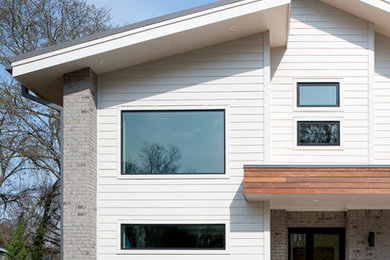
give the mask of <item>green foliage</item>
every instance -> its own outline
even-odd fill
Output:
[[[50,210],[52,202],[52,198],[50,196],[45,200],[44,205],[44,213],[40,223],[33,240],[33,245],[31,249],[32,259],[33,260],[40,260],[43,258],[44,252],[45,235],[46,235],[48,227],[50,220],[50,214],[51,216]]]
[[[5,249],[9,252],[7,253],[6,254],[6,259],[9,260],[27,260],[28,258],[28,251],[25,244],[24,238],[24,234],[26,225],[25,220],[23,215],[22,214],[19,218],[18,223],[14,232],[12,240],[10,243],[6,242],[4,244]]]

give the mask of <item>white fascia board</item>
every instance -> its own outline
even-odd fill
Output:
[[[235,18],[259,12],[276,7],[290,4],[291,0],[247,0],[225,5],[188,15],[138,28],[125,32],[112,35],[76,45],[46,53],[11,63],[14,78],[15,77],[26,74],[78,60],[84,58],[103,53],[108,52],[132,45],[141,44],[144,42],[155,40],[162,37],[175,34]]]

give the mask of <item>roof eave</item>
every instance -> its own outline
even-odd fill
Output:
[[[143,26],[92,39],[90,38],[62,48],[54,47],[38,52],[35,56],[27,55],[12,59],[11,63],[13,76],[23,84],[41,96],[54,103],[62,104],[62,75],[88,66],[98,74],[102,74],[124,68],[178,54],[200,48],[243,37],[256,33],[270,30],[270,47],[279,47],[286,44],[288,35],[290,0],[237,0],[235,1],[223,1],[209,9],[203,9],[188,13],[184,11],[185,15],[181,16],[175,15],[171,18],[154,23],[148,22]]]
[[[380,0],[342,0],[344,1],[336,0],[319,0],[325,3],[347,12],[370,22],[374,24],[377,32],[385,35],[390,37],[390,27],[389,23],[390,19],[390,3]]]

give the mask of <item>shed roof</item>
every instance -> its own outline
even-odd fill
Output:
[[[11,58],[11,68],[12,74],[17,80],[40,96],[56,104],[62,104],[63,85],[63,74],[83,68],[89,67],[98,74],[102,74],[181,53],[265,31],[270,31],[270,43],[273,47],[286,45],[288,33],[290,0],[222,0],[213,3],[130,25],[114,29],[94,35]]]
[[[89,67],[98,74],[102,74],[193,50],[265,31],[270,31],[270,47],[278,47],[287,45],[291,0],[221,0],[212,3],[110,30],[86,37],[17,56],[11,58],[10,70],[13,76],[20,82],[38,95],[51,102],[62,105],[63,85],[63,74],[87,67]],[[382,0],[319,0],[325,3],[336,7],[374,23],[377,32],[390,36],[390,5],[388,1]]]

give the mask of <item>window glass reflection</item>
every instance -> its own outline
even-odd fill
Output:
[[[298,83],[298,106],[304,107],[329,106],[339,106],[339,83]]]
[[[210,111],[130,111],[122,113],[122,174],[173,174],[178,173],[182,174],[189,173],[225,173],[225,161],[224,110],[212,110]]]
[[[339,246],[340,240],[340,238],[338,234],[314,234],[314,259],[319,260],[339,260],[340,252]]]
[[[225,224],[124,224],[122,227],[122,249],[203,249],[225,249]]]
[[[290,251],[291,249],[290,255],[291,259],[289,260],[306,260],[306,234],[291,234],[290,237]]]
[[[298,145],[340,145],[340,123],[337,121],[298,121]]]

